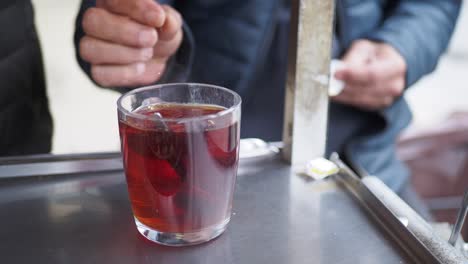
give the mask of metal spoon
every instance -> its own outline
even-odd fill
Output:
[[[164,122],[162,115],[158,112],[153,113],[155,114],[153,115],[157,117],[158,118],[156,118],[158,126],[161,126],[165,131],[169,131],[169,128],[165,121]]]

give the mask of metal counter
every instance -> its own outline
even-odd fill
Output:
[[[47,158],[34,159],[28,164],[13,159],[0,162],[0,263],[11,263],[194,263],[206,264],[215,263],[291,263],[295,264],[310,263],[392,263],[416,263],[417,259],[407,253],[406,246],[396,242],[392,235],[370,216],[368,209],[346,190],[345,186],[332,178],[322,181],[311,181],[291,173],[290,167],[280,161],[277,156],[255,161],[242,161],[239,170],[231,221],[225,233],[211,242],[196,246],[177,248],[161,246],[145,240],[137,231],[133,219],[127,194],[124,174],[117,160],[104,156],[91,161],[77,158],[52,160]],[[36,167],[35,176],[28,175]],[[60,173],[63,168],[71,173]],[[101,165],[104,171],[98,172]]]

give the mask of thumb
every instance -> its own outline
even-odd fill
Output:
[[[352,67],[353,66],[362,66],[368,64],[376,57],[376,44],[366,40],[359,40],[354,42],[349,49],[345,54],[343,58],[343,62],[348,65]]]
[[[166,17],[165,13],[162,7],[156,2],[152,0],[96,0],[96,6],[105,9],[110,12],[129,17],[134,20],[141,23],[151,27],[155,27],[159,28],[164,24]]]

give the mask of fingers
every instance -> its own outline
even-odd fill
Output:
[[[404,71],[398,70],[401,68],[395,67],[393,62],[386,60],[376,59],[365,65],[357,66],[349,65],[346,67],[337,71],[335,74],[335,78],[343,81],[352,86],[367,87],[379,86],[383,85],[387,82],[403,75],[404,75]]]
[[[360,108],[370,110],[376,110],[381,109],[387,107],[392,104],[396,97],[401,96],[404,90],[404,78],[394,78],[396,79],[390,80],[381,86],[372,86],[362,87],[358,86],[346,85],[342,92],[338,95],[330,98],[333,100],[345,104],[354,106]]]
[[[167,5],[163,5],[162,7],[164,10],[166,14],[166,19],[164,25],[160,28],[159,33],[159,38],[162,40],[170,40],[174,38],[177,34],[177,33],[181,31],[183,21],[181,16],[176,10],[171,7]]]
[[[346,67],[337,71],[334,78],[336,78],[350,84],[360,86],[364,86],[376,80],[375,79],[379,77],[375,75],[379,74],[375,72],[369,66],[376,57],[376,44],[372,42],[365,40],[359,40],[354,42],[344,56],[342,60]]]
[[[333,101],[339,102],[347,105],[351,105],[361,109],[370,110],[378,110],[389,106],[393,103],[394,97],[390,96],[378,96],[370,94],[362,93],[364,94],[347,93],[343,92],[337,96],[332,98]]]
[[[157,59],[153,59],[145,63],[138,63],[123,65],[92,65],[91,72],[92,78],[100,85],[106,87],[115,87],[144,85],[156,82],[161,76],[165,68],[165,62]]]
[[[348,84],[355,86],[359,86],[362,87],[367,86],[375,81],[379,77],[375,71],[370,67],[366,65],[358,66],[354,66],[348,65],[348,67],[338,70],[335,74],[335,78],[343,81]]]
[[[114,42],[119,44],[137,47],[150,47],[154,46],[158,39],[157,33],[155,29],[147,26],[142,25],[126,17],[113,14],[101,8],[90,8],[84,13],[82,24],[84,32],[89,36],[110,42]]]
[[[179,47],[183,37],[182,26],[182,18],[178,12],[171,7],[163,4],[163,8],[166,13],[166,19],[165,23],[162,28],[158,30],[160,40],[159,40],[154,49],[154,57],[160,58],[164,58],[169,57],[175,53]]]
[[[374,43],[367,40],[358,40],[353,43],[349,49],[343,57],[343,61],[348,64],[355,66],[365,65],[374,59],[376,55],[376,49]]]
[[[166,60],[164,59],[152,59],[146,63],[145,73],[140,77],[138,81],[140,82],[135,85],[145,85],[149,84],[154,83],[160,79],[165,70],[166,64]]]
[[[156,82],[161,76],[165,69],[168,58],[174,54],[179,47],[183,37],[182,26],[182,18],[176,10],[169,6],[161,6],[153,0],[96,0],[96,8],[89,8],[84,14],[82,23],[85,35],[80,42],[79,52],[81,57],[91,64],[91,76],[95,82],[104,87],[113,87],[145,85]]]
[[[92,77],[99,85],[107,87],[124,86],[130,85],[138,79],[144,72],[146,67],[144,63],[136,63],[129,65],[93,65],[91,68],[91,73]]]
[[[396,97],[401,96],[403,93],[405,89],[405,79],[403,78],[397,78],[392,81],[389,81],[385,87],[381,90],[385,90],[385,93],[391,96]]]
[[[153,48],[135,48],[121,45],[96,39],[91,37],[86,36],[81,39],[79,47],[79,51],[82,59],[92,64],[129,64],[139,62],[144,62],[150,60],[153,56]]]
[[[376,110],[389,106],[399,96],[403,93],[405,85],[406,63],[399,53],[388,44],[373,42],[365,40],[357,40],[351,47],[344,56],[343,60],[346,66],[335,73],[335,78],[343,81],[347,84],[340,95],[331,98],[333,100],[345,104],[352,105],[361,109]]]
[[[170,40],[166,41],[159,41],[156,45],[154,49],[154,57],[161,58],[169,57],[173,55],[177,50],[179,47],[183,37],[183,33],[181,30],[177,32],[175,37]]]
[[[164,24],[165,18],[165,13],[163,9],[156,1],[152,0],[96,0],[96,6],[107,10],[113,13],[119,14],[123,16],[127,16],[136,21],[151,27],[160,27]]]

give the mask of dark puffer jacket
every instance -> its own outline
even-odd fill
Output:
[[[30,0],[2,0],[0,4],[0,132],[0,156],[45,153],[51,151],[52,121],[48,106],[42,60],[40,47],[34,23],[34,12]]]

